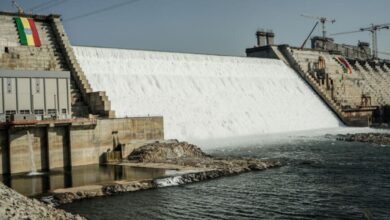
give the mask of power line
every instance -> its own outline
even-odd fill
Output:
[[[38,4],[30,8],[29,11],[32,11],[40,8],[45,6],[49,4],[52,4],[53,3],[53,0],[48,0],[48,1]],[[59,0],[54,0],[54,1],[58,1]]]
[[[123,6],[135,3],[143,0],[129,0],[131,1],[127,1],[116,4],[103,8],[93,11],[87,13],[72,17],[69,18],[64,20],[64,22],[74,21],[75,20],[90,16],[107,11],[115,9],[120,7]]]
[[[37,11],[40,11],[45,10],[50,8],[55,7],[64,3],[69,0],[60,0],[56,2],[52,2],[54,3],[47,5],[46,7],[42,7],[35,10]]]

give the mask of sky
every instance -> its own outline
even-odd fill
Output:
[[[256,44],[255,33],[258,29],[272,29],[276,35],[276,43],[296,46],[301,45],[316,21],[300,16],[304,14],[318,16],[323,16],[336,19],[336,23],[327,25],[328,33],[334,33],[357,30],[362,27],[367,27],[372,23],[377,24],[390,23],[390,0],[257,0],[109,0],[19,0],[17,1],[27,12],[34,8],[33,12],[41,14],[61,14],[67,32],[73,45],[92,46],[195,53],[245,56],[245,48],[252,47]],[[335,36],[337,42],[356,45],[359,40],[372,43],[369,31],[354,34]],[[379,50],[390,53],[390,30],[381,30],[379,34]],[[11,0],[0,0],[0,11],[16,11],[11,4]],[[321,35],[321,28],[316,28],[315,35]],[[102,10],[109,7],[111,10]]]

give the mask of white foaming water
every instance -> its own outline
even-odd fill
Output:
[[[164,117],[165,137],[195,142],[215,139],[240,137],[245,136],[341,127],[340,122],[328,108],[299,76],[280,60],[203,55],[141,51],[85,47],[73,47],[77,58],[95,91],[106,91],[112,106],[118,117],[151,115]]]
[[[31,135],[29,131],[27,131],[27,137],[28,149],[30,154],[30,158],[31,172],[27,175],[32,175],[37,173],[37,169],[36,169],[34,153],[33,148],[33,144],[31,139]]]
[[[31,137],[31,135],[29,131],[27,131],[28,147],[30,155],[30,158],[31,172],[28,173],[27,176],[32,176],[41,175],[44,173],[37,172],[37,168],[36,167],[34,154],[33,147],[33,143]],[[35,180],[33,180],[33,184],[35,184]],[[35,189],[35,187],[32,188]]]
[[[157,186],[158,187],[163,187],[176,186],[180,185],[184,183],[183,177],[181,176],[174,176],[170,177],[164,178],[154,180],[154,182]]]

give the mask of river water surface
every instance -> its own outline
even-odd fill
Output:
[[[258,158],[280,158],[286,163],[285,167],[259,172],[254,172],[176,187],[169,187],[114,196],[81,201],[60,207],[70,212],[80,214],[90,219],[363,219],[363,214],[370,215],[375,219],[390,219],[390,147],[371,144],[342,142],[327,138],[296,138],[288,143],[263,146],[257,145],[209,150],[213,155],[246,156]]]

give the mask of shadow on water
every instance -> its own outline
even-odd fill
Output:
[[[44,173],[40,173],[40,175],[30,175],[27,173],[12,175],[6,175],[0,176],[0,180],[6,185],[14,189],[20,193],[27,196],[36,196],[44,194],[55,189],[75,187],[94,184],[99,184],[112,181],[125,180],[133,181],[134,180],[147,179],[160,177],[165,175],[165,169],[143,168],[135,168],[126,166],[112,165],[88,165],[86,166],[80,166],[63,169],[54,169],[49,172]]]

